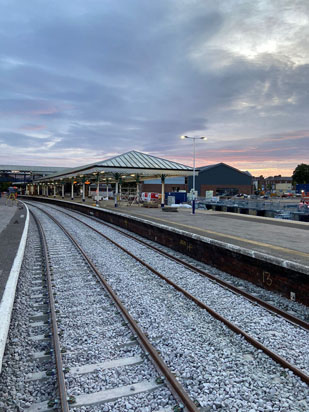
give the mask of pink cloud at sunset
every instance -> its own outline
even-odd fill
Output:
[[[206,144],[196,146],[196,165],[201,166],[223,162],[255,174],[291,174],[298,164],[309,162],[309,108],[308,85],[309,74],[308,23],[308,2],[283,0],[279,2],[234,2],[223,0],[219,2],[183,1],[161,0],[150,2],[120,0],[116,2],[93,2],[91,8],[87,3],[74,1],[45,3],[30,0],[22,3],[14,0],[5,3],[0,17],[2,46],[0,59],[1,85],[0,114],[0,162],[5,163],[12,156],[16,162],[23,163],[25,153],[39,165],[55,163],[71,166],[108,158],[110,153],[119,154],[136,150],[192,166],[192,145],[180,143],[179,135],[208,136]]]

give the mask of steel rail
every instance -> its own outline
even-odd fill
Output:
[[[191,264],[160,249],[155,246],[151,245],[144,241],[136,238],[135,236],[125,233],[123,230],[116,228],[109,224],[105,222],[103,222],[99,219],[91,216],[87,216],[90,218],[117,231],[125,236],[134,240],[145,246],[150,248],[176,262],[190,269],[191,270],[204,276],[232,291],[243,296],[249,300],[253,302],[258,304],[271,312],[275,313],[279,315],[287,320],[300,326],[309,331],[309,323],[290,314],[266,302],[259,298],[254,296],[247,292],[223,280],[222,280],[202,269],[197,268]],[[64,213],[70,216],[67,212],[62,212]]]
[[[218,284],[240,295],[253,302],[258,304],[263,307],[269,311],[277,314],[284,318],[290,322],[302,327],[307,330],[309,330],[309,323],[286,312],[280,309],[275,306],[270,304],[259,298],[254,296],[247,292],[223,280],[222,280],[202,269],[198,268],[187,262],[186,262],[179,258],[169,254],[169,253],[160,249],[155,246],[147,244],[147,242],[141,240],[136,238],[136,237],[126,233],[119,229],[113,227],[105,222],[101,222],[104,226],[104,224],[129,238],[133,239],[141,244],[154,250],[159,253],[199,274],[208,278]],[[101,220],[95,220],[99,222]],[[91,217],[93,219],[97,219],[92,217]]]
[[[286,312],[271,304],[270,304],[259,298],[215,276],[202,269],[196,267],[191,264],[160,249],[146,242],[131,235],[116,227],[93,216],[85,214],[79,211],[74,210],[74,213],[80,214],[82,216],[87,217],[120,233],[129,238],[134,240],[147,247],[154,250],[159,253],[199,274],[208,278],[214,282],[244,297],[250,301],[256,303],[271,312],[275,313],[280,316],[284,318],[288,321],[301,327],[309,331],[309,323],[291,314]],[[61,210],[62,213],[73,218],[81,222],[80,220],[66,212]],[[49,206],[55,210],[60,210],[51,206]]]
[[[133,258],[152,272],[172,286],[177,290],[182,293],[200,307],[205,310],[209,313],[215,318],[223,323],[230,329],[244,337],[250,344],[261,350],[275,361],[285,368],[287,368],[292,371],[295,375],[299,376],[305,383],[309,384],[309,375],[304,372],[261,343],[251,336],[234,324],[216,312],[207,305],[169,279],[145,262],[134,255],[116,242],[111,239],[94,228],[86,223],[81,221],[73,216],[68,215],[79,222],[88,227],[113,244],[120,249]]]
[[[174,375],[173,375],[164,361],[159,355],[146,336],[139,327],[136,322],[129,313],[116,294],[98,270],[92,261],[73,237],[64,227],[61,223],[57,221],[54,217],[44,210],[35,206],[49,217],[61,229],[79,251],[87,262],[103,285],[106,290],[111,297],[112,298],[131,328],[135,333],[144,349],[148,352],[157,370],[165,377],[167,386],[168,386],[175,397],[182,402],[185,408],[189,412],[198,412],[198,408],[191,399],[181,384],[177,380]]]
[[[55,357],[57,374],[58,388],[60,400],[61,410],[63,412],[69,412],[69,406],[68,399],[65,382],[64,373],[63,363],[61,353],[60,343],[59,339],[55,305],[52,287],[51,274],[50,266],[49,262],[48,251],[47,243],[44,231],[41,224],[35,215],[32,211],[30,211],[38,228],[40,236],[42,241],[44,258],[46,266],[46,271],[47,277],[49,298],[51,318],[52,322],[52,329],[53,345]]]
[[[202,269],[197,268],[191,264],[160,249],[134,236],[129,234],[118,228],[97,218],[90,215],[86,215],[78,211],[74,211],[74,212],[87,217],[118,232],[131,239],[132,239],[145,246],[182,265],[199,274],[208,278],[218,284],[234,292],[243,296],[250,301],[258,304],[266,309],[271,312],[275,313],[280,316],[284,318],[288,321],[304,328],[304,329],[309,330],[309,323],[286,312],[280,309],[275,306],[268,303],[259,298],[254,296],[247,292],[213,275]],[[61,210],[61,212],[81,222],[80,220],[66,212]]]

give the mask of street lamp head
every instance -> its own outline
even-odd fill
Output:
[[[199,137],[194,137],[183,135],[179,137],[182,139],[188,139],[186,138],[195,140],[199,139],[203,140],[207,140],[208,138],[203,136]]]

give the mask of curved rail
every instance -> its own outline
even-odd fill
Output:
[[[72,242],[75,247],[76,247],[92,269],[104,287],[115,303],[133,331],[134,331],[143,347],[149,354],[157,370],[165,377],[166,383],[175,397],[180,401],[188,412],[198,412],[198,409],[185,390],[173,375],[164,361],[159,355],[146,336],[139,327],[136,322],[131,316],[116,294],[95,266],[92,261],[73,237],[54,217],[44,210],[38,208],[57,224],[58,226]]]
[[[94,231],[133,258],[152,272],[172,286],[177,290],[182,293],[200,307],[205,310],[218,320],[222,322],[230,329],[244,337],[250,344],[261,350],[275,361],[285,368],[287,368],[302,379],[305,383],[309,384],[309,376],[300,369],[295,366],[270,349],[265,346],[247,333],[231,322],[223,317],[212,309],[207,305],[169,279],[145,262],[131,253],[122,246],[86,223],[62,211],[61,212],[76,220]]]
[[[46,270],[48,286],[49,299],[50,305],[50,309],[52,324],[52,329],[53,345],[55,357],[57,374],[58,386],[61,409],[62,412],[69,412],[69,405],[66,388],[64,374],[63,362],[62,360],[60,343],[59,339],[55,305],[53,293],[52,289],[51,272],[49,263],[48,250],[47,243],[44,231],[41,224],[35,215],[31,212],[30,212],[33,217],[36,224],[38,228],[42,243],[43,249],[44,258],[46,266]]]

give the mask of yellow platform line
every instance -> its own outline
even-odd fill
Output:
[[[168,221],[168,220],[147,215],[139,213],[134,215],[137,217],[142,216],[149,219],[154,219],[166,223],[170,224],[172,223],[178,226],[196,230],[200,232],[205,233],[216,235],[226,238],[236,240],[258,246],[266,247],[275,250],[287,253],[289,253],[304,257],[309,257],[308,253],[306,253],[278,246],[252,240],[243,238],[236,236],[222,233],[206,229],[201,229],[197,227],[188,225],[181,223]]]

